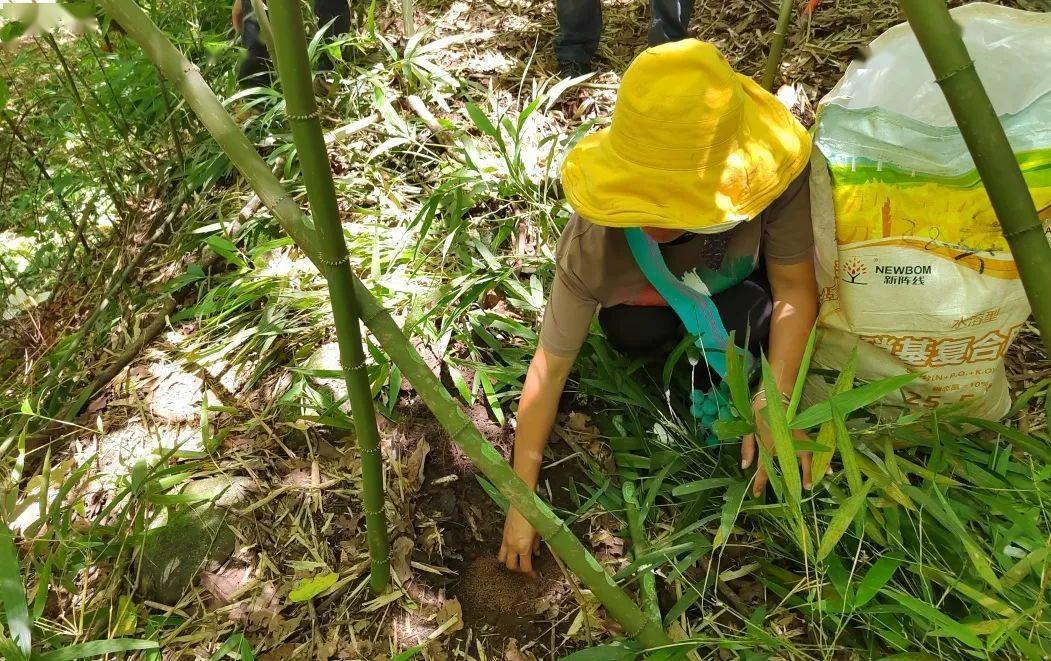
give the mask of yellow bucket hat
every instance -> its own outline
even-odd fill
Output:
[[[809,161],[811,142],[808,132],[775,97],[746,76],[735,73],[716,47],[692,38],[648,48],[632,62],[622,79],[610,126],[585,137],[568,153],[560,177],[569,202],[576,212],[595,224],[618,227],[643,226],[708,231],[756,217],[787,188]]]

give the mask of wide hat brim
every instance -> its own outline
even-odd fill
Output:
[[[688,167],[664,167],[646,158],[633,158],[633,153],[611,139],[611,128],[602,129],[581,139],[567,156],[561,171],[561,181],[569,203],[578,214],[596,224],[617,227],[650,227],[674,229],[701,229],[729,222],[753,219],[775,200],[805,168],[809,160],[812,140],[806,130],[779,100],[746,76],[735,74],[742,87],[744,101],[734,129],[728,132],[729,138],[697,152]]]

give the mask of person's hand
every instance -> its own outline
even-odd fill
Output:
[[[539,553],[539,539],[536,531],[530,523],[514,508],[510,508],[505,523],[502,543],[497,558],[501,562],[510,570],[528,574],[536,578],[537,574],[533,569],[532,556]]]
[[[757,460],[758,452],[756,441],[756,435],[764,449],[773,456],[773,439],[764,411],[767,404],[765,394],[759,394],[753,401],[752,407],[756,426],[756,433],[747,435],[742,439],[741,454],[741,469],[747,469]],[[802,484],[808,490],[812,487],[811,476],[811,452],[798,452],[797,456],[802,468]],[[763,492],[768,481],[768,477],[761,463],[758,463],[753,484],[753,495],[757,497]],[[807,440],[807,434],[801,430],[795,430],[792,435],[799,440]]]

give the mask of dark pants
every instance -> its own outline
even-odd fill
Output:
[[[260,38],[260,28],[255,15],[249,15],[245,20],[241,37],[242,45],[246,48],[247,53],[239,68],[238,77],[244,87],[267,86],[272,83],[272,63],[267,47]],[[314,8],[319,28],[327,28],[326,35],[329,38],[349,33],[351,20],[348,0],[314,0]],[[318,67],[323,70],[331,68],[331,61],[323,55],[319,60]]]
[[[556,0],[556,10],[560,31],[555,47],[557,59],[561,62],[588,62],[595,56],[602,27],[601,0]],[[648,36],[648,42],[651,46],[686,38],[695,0],[651,0],[651,11]]]
[[[683,337],[685,331],[680,319],[673,309],[667,306],[640,306],[619,305],[601,309],[598,316],[600,324],[610,344],[620,352],[634,356],[654,355],[669,349]],[[736,346],[746,347],[756,357],[767,346],[772,312],[772,297],[765,273],[758,271],[742,282],[712,297],[727,332],[734,334]],[[718,375],[710,372],[705,364],[698,366],[701,376],[695,376],[697,385],[704,388],[719,381]]]

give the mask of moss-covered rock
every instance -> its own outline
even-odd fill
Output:
[[[139,594],[144,599],[164,604],[175,604],[189,591],[203,568],[210,563],[224,561],[232,555],[235,549],[235,536],[227,521],[228,511],[212,504],[182,509],[171,514],[166,524],[148,532],[139,559]]]

